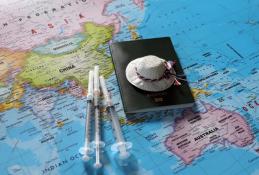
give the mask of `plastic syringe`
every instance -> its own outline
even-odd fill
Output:
[[[97,169],[102,167],[102,165],[100,159],[100,154],[101,148],[105,146],[104,142],[101,141],[100,124],[100,112],[99,105],[100,91],[99,70],[99,66],[95,66],[94,69],[94,99],[95,117],[95,140],[93,144],[95,148],[96,160],[94,166]]]
[[[93,72],[91,69],[89,72],[88,86],[87,103],[86,119],[85,124],[85,139],[84,146],[79,149],[79,153],[84,156],[81,158],[85,161],[87,161],[91,159],[90,155],[93,151],[93,150],[90,146],[90,136],[91,118],[91,113],[93,97],[93,87],[94,83],[93,76]]]
[[[105,98],[106,108],[111,119],[115,138],[116,138],[116,143],[112,145],[111,149],[115,152],[119,152],[119,158],[122,159],[127,159],[130,155],[130,154],[128,150],[132,147],[132,143],[130,142],[126,142],[122,133],[121,126],[119,122],[118,116],[108,91],[106,86],[105,81],[103,76],[100,76],[100,83],[104,98]]]

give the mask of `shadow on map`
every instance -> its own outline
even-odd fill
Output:
[[[138,162],[136,158],[132,153],[131,156],[126,160],[122,161],[116,157],[115,156],[115,160],[118,170],[120,170],[121,174],[130,175],[138,175],[139,173],[139,167]]]
[[[111,166],[115,168],[116,166],[116,172],[119,172],[119,174],[124,175],[138,175],[139,173],[139,169],[138,162],[136,158],[133,154],[126,160],[122,161],[120,159],[119,160],[115,154],[113,157],[114,161],[111,161],[106,151],[103,151],[101,157],[102,157],[101,161],[103,164],[103,168],[96,170],[93,165],[95,161],[94,157],[90,162],[84,162],[84,170],[85,174],[90,175],[102,175],[107,173],[107,169],[106,168],[110,166],[111,168]],[[115,162],[115,164],[114,166],[109,163],[111,162]]]
[[[127,115],[127,123],[130,124],[147,123],[159,122],[163,119],[167,119],[168,121],[169,122],[174,121],[178,116],[179,118],[179,114],[184,113],[182,112],[186,110],[191,108],[180,108],[182,109],[177,109],[162,111],[150,112],[144,113],[140,113],[132,115]]]
[[[95,169],[93,165],[94,165],[95,161],[95,157],[93,157],[93,159],[89,162],[84,162],[84,170],[87,175],[101,175],[105,174],[104,171],[104,169],[103,168],[97,169]],[[103,165],[103,167],[107,166],[108,165],[110,161],[108,156],[106,152],[107,151],[103,151],[101,154],[101,159],[102,157],[101,161]]]

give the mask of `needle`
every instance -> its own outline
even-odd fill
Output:
[[[87,101],[87,112],[85,126],[85,139],[84,146],[79,149],[79,153],[84,156],[81,158],[85,161],[87,161],[91,159],[90,155],[93,151],[93,150],[90,146],[90,133],[91,113],[93,97],[93,72],[91,69],[89,72],[88,88]]]
[[[112,145],[111,149],[113,150],[111,151],[119,152],[119,158],[122,159],[127,159],[130,155],[131,154],[127,151],[132,147],[132,143],[130,142],[126,142],[123,136],[121,128],[118,117],[113,104],[105,83],[104,77],[102,76],[100,76],[100,81],[101,87],[105,100],[106,104],[106,108],[110,116],[112,122],[113,132],[114,130],[114,135],[116,139],[116,143]]]

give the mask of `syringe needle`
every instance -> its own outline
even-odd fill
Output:
[[[85,126],[85,139],[84,146],[79,149],[79,153],[83,155],[82,159],[85,161],[91,160],[90,159],[90,155],[93,151],[90,146],[90,133],[91,113],[93,97],[93,72],[91,69],[89,72],[88,86],[87,103],[87,110]]]
[[[125,159],[129,157],[130,155],[131,154],[127,151],[132,147],[132,143],[130,142],[126,142],[123,136],[121,128],[118,117],[113,104],[106,86],[105,81],[103,76],[100,76],[100,81],[101,87],[106,103],[106,107],[109,114],[111,118],[113,130],[114,130],[114,134],[116,139],[116,143],[112,145],[112,151],[120,152],[119,153],[119,158],[121,159]]]
[[[100,130],[100,118],[99,101],[100,92],[99,75],[99,66],[95,66],[94,69],[94,98],[95,116],[95,141],[94,143],[96,151],[96,161],[94,165],[95,168],[99,168],[103,166],[102,165],[100,161],[100,151],[101,147],[104,147],[104,142],[101,141]]]

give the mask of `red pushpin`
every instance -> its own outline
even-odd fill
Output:
[[[84,16],[80,13],[79,15],[80,19],[84,18]]]
[[[49,23],[48,26],[50,28],[54,28],[53,24]]]
[[[37,31],[35,29],[31,29],[31,33],[33,34],[37,34]]]

